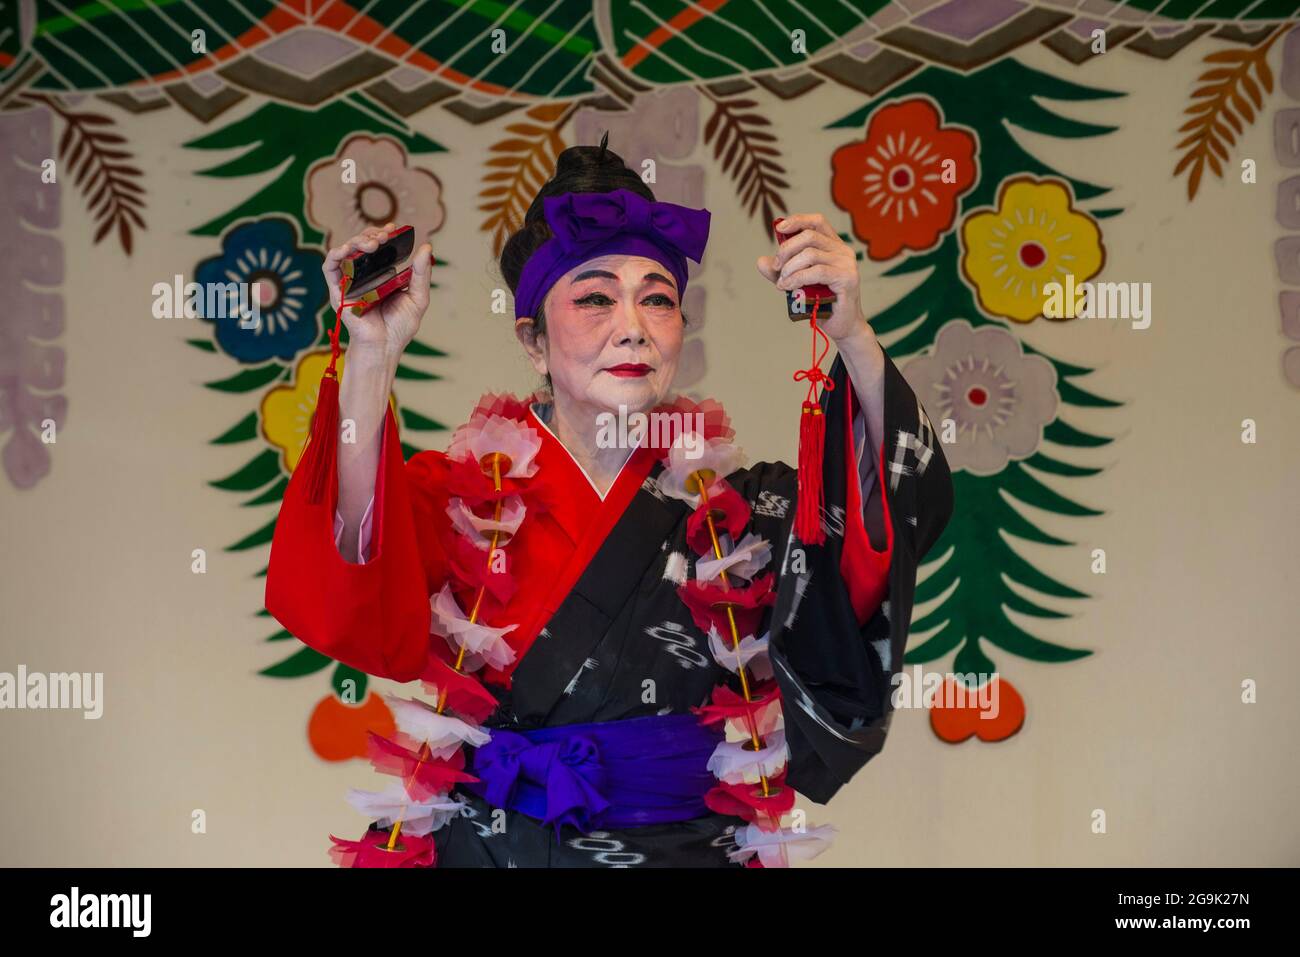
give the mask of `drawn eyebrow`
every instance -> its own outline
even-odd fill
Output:
[[[572,283],[576,283],[588,278],[597,278],[618,279],[616,275],[608,271],[597,269],[591,269],[583,272],[574,277]],[[673,285],[672,281],[667,277],[660,273],[656,272],[649,272],[643,277],[643,281],[655,280],[671,286]]]

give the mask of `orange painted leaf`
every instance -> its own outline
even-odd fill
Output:
[[[1225,63],[1239,63],[1251,57],[1251,51],[1239,49],[1227,49],[1210,54],[1204,57],[1204,62]]]
[[[492,150],[499,152],[527,152],[534,148],[534,144],[525,139],[506,139],[493,144]]]
[[[1190,151],[1181,159],[1175,168],[1173,174],[1175,176],[1179,175],[1189,164],[1197,158],[1198,154],[1196,151]]]
[[[1245,88],[1246,92],[1257,108],[1262,108],[1262,96],[1258,86],[1248,73],[1243,73],[1241,77],[1242,84]]]
[[[1272,92],[1273,86],[1273,74],[1263,54],[1255,60],[1256,70],[1260,82],[1266,91]],[[1266,49],[1263,51],[1266,56],[1267,51]]]

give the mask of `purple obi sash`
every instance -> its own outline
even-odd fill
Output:
[[[564,725],[522,732],[491,728],[492,741],[475,749],[467,749],[467,771],[481,780],[459,786],[499,807],[518,811],[555,827],[558,840],[562,824],[569,824],[586,833],[594,829],[628,827],[688,820],[709,814],[702,796],[717,782],[706,766],[723,733],[703,726],[694,714],[668,714],[597,723]]]

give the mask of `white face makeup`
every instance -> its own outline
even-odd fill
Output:
[[[550,373],[557,400],[599,411],[647,411],[665,399],[673,380],[684,336],[680,297],[668,268],[651,258],[614,253],[592,259],[565,273],[548,292],[544,301],[545,333],[537,347],[528,351],[539,374]]]

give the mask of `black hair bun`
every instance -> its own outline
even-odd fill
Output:
[[[516,290],[519,276],[526,261],[553,234],[545,220],[544,198],[571,193],[602,193],[626,188],[653,203],[657,199],[638,173],[628,167],[621,156],[608,148],[609,134],[606,130],[599,145],[576,145],[563,150],[557,157],[555,174],[542,187],[530,205],[522,225],[505,243],[500,258],[501,271],[512,291]]]
[[[633,170],[629,169],[622,157],[608,148],[609,131],[605,131],[598,146],[586,145],[572,146],[561,152],[557,158],[555,175],[542,188],[530,207],[524,222],[531,223],[544,216],[543,201],[546,197],[568,193],[608,192],[621,188],[633,190],[653,202],[654,194]]]
[[[562,180],[577,174],[604,170],[614,175],[627,170],[626,164],[618,154],[607,148],[609,134],[606,130],[598,146],[573,146],[562,151],[557,158],[555,180]]]

